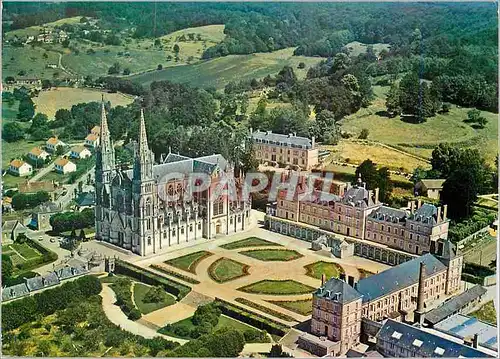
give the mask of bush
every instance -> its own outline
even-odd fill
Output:
[[[140,311],[136,308],[134,308],[129,312],[128,317],[131,320],[135,320],[133,321],[140,319],[142,315]]]
[[[58,213],[50,217],[50,224],[54,232],[59,233],[67,231],[72,231],[76,229],[82,229],[93,226],[95,222],[94,213],[94,208],[87,208],[80,212],[66,212]]]
[[[143,301],[149,303],[157,303],[161,302],[166,298],[166,294],[162,286],[152,286],[145,295]]]
[[[201,325],[204,323],[210,323],[213,328],[218,324],[219,318],[221,314],[221,311],[216,303],[212,302],[213,303],[206,304],[198,307],[195,312],[192,318],[192,323],[195,325]]]
[[[16,210],[21,210],[35,207],[41,204],[50,200],[50,195],[44,191],[40,191],[34,194],[30,194],[16,193],[12,198],[12,207]]]

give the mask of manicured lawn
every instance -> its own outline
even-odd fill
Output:
[[[303,294],[312,293],[316,288],[301,283],[294,280],[263,280],[237,289],[244,292],[256,294],[283,295]]]
[[[264,261],[289,261],[297,259],[303,257],[303,255],[294,250],[282,249],[260,249],[256,250],[252,250],[239,252],[241,254],[257,259]]]
[[[248,270],[249,266],[245,264],[226,258],[221,258],[216,261],[212,263],[208,270],[210,277],[215,281],[219,283],[230,281],[243,276],[248,275]]]
[[[160,302],[154,303],[145,302],[144,297],[151,287],[151,286],[136,282],[134,285],[134,289],[133,294],[135,303],[137,307],[142,314],[147,314],[154,311],[173,304],[176,302],[176,298],[172,295],[166,292],[165,293],[166,295],[164,300]]]
[[[287,321],[291,322],[296,321],[293,317],[274,310],[269,308],[268,306],[261,305],[257,303],[251,301],[244,298],[236,298],[235,301],[237,302],[258,310],[271,315],[277,318]]]
[[[478,310],[469,314],[469,315],[487,323],[494,325],[498,324],[497,323],[497,316],[493,301],[489,301],[491,302],[488,302],[484,305]]]
[[[280,246],[282,245],[272,242],[256,237],[250,237],[248,238],[229,243],[221,246],[222,248],[230,250],[248,247],[269,246]]]
[[[165,263],[180,269],[196,274],[196,267],[200,261],[212,255],[212,253],[205,251],[199,251],[193,253],[169,260],[164,262]]]
[[[312,299],[306,299],[308,300],[288,301],[267,301],[269,302],[299,314],[306,316],[306,315],[310,315],[312,312]]]
[[[304,266],[306,270],[306,275],[317,279],[321,279],[322,274],[325,274],[327,280],[328,279],[333,277],[338,278],[340,273],[343,273],[344,271],[341,266],[335,263],[322,261],[320,261]]]

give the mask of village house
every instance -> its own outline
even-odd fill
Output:
[[[51,228],[50,221],[50,217],[55,214],[61,211],[60,206],[53,202],[45,202],[33,209],[30,224],[29,222],[29,227],[34,228],[37,230],[50,230]]]
[[[100,126],[97,125],[95,126],[91,129],[90,134],[92,134],[98,137],[100,136]]]
[[[21,160],[16,159],[11,162],[9,166],[9,172],[14,175],[19,177],[26,176],[30,175],[32,173],[32,169],[33,169],[31,165]]]
[[[76,171],[76,165],[72,162],[65,158],[60,158],[55,161],[55,171],[60,173],[63,174],[71,173]]]
[[[304,137],[296,136],[296,134],[290,134],[286,135],[273,133],[269,131],[264,132],[259,130],[255,131],[250,130],[250,137],[254,144],[254,154],[256,159],[261,163],[267,163],[273,165],[281,165],[290,166],[299,169],[309,170],[318,164],[318,149],[316,148],[314,135],[311,139]]]
[[[41,161],[45,161],[50,155],[49,153],[37,146],[38,147],[34,147],[28,154],[28,158],[33,161],[36,162]]]
[[[71,149],[70,156],[71,158],[80,159],[84,159],[90,157],[92,154],[86,147],[82,146],[76,146]]]
[[[22,183],[19,183],[18,188],[18,193],[29,194],[33,194],[42,191],[46,192],[50,195],[52,200],[54,200],[58,190],[62,190],[62,188],[58,188],[53,181],[26,181]]]
[[[92,134],[87,135],[85,139],[85,146],[92,148],[96,148],[98,146],[99,142],[99,137],[91,133]]]
[[[50,137],[46,142],[46,150],[49,152],[53,153],[57,151],[57,148],[62,146],[63,147],[66,145],[56,137]]]
[[[440,199],[440,195],[442,191],[445,179],[422,179],[416,183],[414,189],[415,195],[419,196],[423,196],[434,199]]]
[[[10,244],[14,242],[17,237],[21,234],[25,234],[27,232],[27,228],[18,220],[7,220],[2,225],[2,245]]]

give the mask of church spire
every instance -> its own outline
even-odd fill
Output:
[[[141,108],[140,116],[139,135],[139,153],[141,154],[145,154],[149,150],[147,136],[143,109]]]
[[[102,95],[101,110],[101,115],[100,134],[101,138],[109,138],[109,131],[107,121],[106,111],[105,106],[104,95]]]
[[[104,96],[102,96],[101,111],[101,120],[100,127],[99,144],[97,148],[97,157],[96,170],[102,172],[103,179],[103,183],[109,183],[111,178],[110,174],[106,175],[104,172],[108,173],[115,170],[115,160],[114,149],[111,140],[108,125],[106,112],[105,105]]]

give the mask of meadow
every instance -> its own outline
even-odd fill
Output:
[[[224,57],[217,58],[194,64],[183,66],[170,67],[162,70],[129,77],[131,80],[136,81],[144,85],[148,85],[152,82],[166,80],[179,83],[187,83],[193,86],[205,88],[213,87],[221,90],[227,84],[233,81],[248,80],[255,78],[262,78],[268,75],[275,75],[286,65],[293,67],[298,78],[304,78],[309,68],[323,60],[319,57],[293,56],[294,47],[267,53],[258,53],[247,55],[231,55]],[[303,70],[296,68],[300,62],[304,62],[306,66]]]
[[[62,87],[60,88],[54,88],[50,90],[40,92],[39,95],[33,98],[36,108],[36,112],[40,112],[46,114],[49,119],[53,119],[57,110],[60,109],[71,109],[72,106],[79,103],[96,102],[100,102],[103,94],[106,101],[110,101],[112,107],[121,106],[125,106],[133,102],[133,96],[121,94],[122,93],[110,93],[103,91],[81,88],[70,88]]]
[[[54,69],[46,67],[50,64],[58,65],[59,57],[57,52],[47,50],[41,47],[33,47],[28,45],[23,47],[2,46],[2,75],[3,79],[9,76],[16,78],[34,78],[51,79],[60,77],[63,78],[65,74],[64,71],[58,68]]]
[[[467,117],[467,112],[472,109],[453,105],[449,113],[440,113],[423,123],[412,123],[403,121],[399,117],[391,118],[384,116],[385,108],[385,97],[389,88],[388,86],[373,86],[375,98],[370,106],[364,108],[340,121],[341,129],[356,136],[365,128],[369,131],[368,139],[399,147],[404,150],[426,158],[430,158],[433,148],[442,142],[456,143],[462,146],[476,148],[482,152],[489,162],[493,163],[498,150],[497,138],[498,134],[498,115],[490,112],[482,111],[481,115],[487,118],[488,122],[484,129],[475,129],[468,124],[463,122]]]

